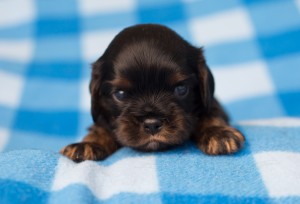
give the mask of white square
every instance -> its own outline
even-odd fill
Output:
[[[98,199],[107,199],[116,194],[124,192],[146,194],[154,193],[159,191],[159,187],[156,169],[155,157],[151,156],[146,156],[144,157],[136,157],[123,159],[109,166],[102,166],[92,161],[87,161],[77,164],[66,158],[62,157],[59,162],[53,184],[52,190],[57,191],[73,184],[85,184]]]
[[[300,13],[300,0],[295,0],[296,5]]]
[[[84,59],[88,62],[93,62],[97,60],[104,52],[112,40],[118,33],[121,30],[108,30],[106,31],[100,31],[84,33],[81,38],[81,40],[83,51],[83,55]]]
[[[30,61],[31,58],[32,60],[33,50],[33,42],[30,40],[7,40],[3,41],[0,41],[0,58],[10,60],[22,62],[26,62]]]
[[[112,0],[108,1],[90,0],[79,0],[79,6],[80,10],[83,15],[90,15],[94,14],[105,13],[121,11],[133,11],[135,8],[135,0]]]
[[[263,62],[254,62],[229,66],[221,67],[216,67],[212,70],[214,77],[216,85],[216,97],[220,99],[221,101],[226,103],[230,102],[251,97],[274,93],[274,89],[272,81],[269,75],[268,70]]]
[[[264,153],[255,154],[254,157],[263,179],[264,183],[266,186],[271,197],[275,197],[290,196],[300,196],[300,153],[282,152],[262,152]]]
[[[300,118],[286,117],[278,117],[280,118],[263,119],[247,120],[238,122],[239,125],[250,126],[254,126],[273,127],[300,127]]]
[[[21,0],[1,0],[0,3],[0,12],[1,16],[0,21],[0,27],[3,27],[15,25],[22,24],[25,22],[31,21],[34,19],[35,15],[35,2],[32,0],[25,0],[27,1]]]
[[[204,46],[217,43],[229,41],[236,41],[242,39],[248,39],[254,36],[254,32],[253,27],[247,13],[245,9],[241,8],[238,8],[233,10],[215,14],[207,17],[201,18],[197,18],[192,20],[189,25],[192,32],[191,32],[193,36],[197,43]]]
[[[81,110],[85,112],[89,112],[91,107],[91,98],[89,90],[89,86],[90,80],[88,79],[84,80],[83,80],[80,85],[80,104]]]
[[[0,152],[3,151],[3,150],[5,147],[8,141],[9,137],[9,133],[6,129],[0,128]]]
[[[0,104],[3,105],[10,107],[16,107],[19,105],[21,97],[23,85],[24,83],[23,78],[22,78],[19,76],[11,74],[8,73],[0,70],[0,80],[1,84],[0,89]]]

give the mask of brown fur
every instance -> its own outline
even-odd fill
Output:
[[[117,78],[113,80],[108,83],[111,83],[112,86],[117,87],[124,89],[128,89],[132,87],[132,84],[125,78]]]
[[[80,162],[84,160],[102,160],[116,151],[119,147],[119,146],[111,136],[111,132],[110,134],[109,131],[102,127],[96,126],[94,125],[89,128],[89,134],[85,136],[85,137],[81,143],[73,144],[67,146],[60,151],[60,153],[68,157],[77,162]]]
[[[210,155],[228,154],[236,152],[241,148],[245,140],[242,134],[237,130],[229,125],[227,115],[214,97],[214,79],[207,65],[201,49],[194,47],[184,40],[173,31],[164,26],[149,24],[126,28],[116,36],[102,56],[93,64],[92,76],[90,87],[92,105],[91,110],[94,124],[90,129],[88,134],[81,143],[70,144],[60,152],[75,161],[92,160],[102,160],[113,153],[122,146],[126,146],[143,151],[160,151],[182,144],[191,138],[203,152]],[[120,98],[120,89],[122,94]]]

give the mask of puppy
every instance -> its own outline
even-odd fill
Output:
[[[159,151],[181,144],[190,139],[206,154],[213,155],[230,154],[236,152],[242,147],[245,140],[243,135],[237,130],[229,125],[227,115],[214,97],[214,79],[205,61],[202,50],[191,45],[170,29],[162,25],[144,24],[127,28],[120,32],[112,41],[104,53],[92,66],[92,78],[90,83],[91,101],[91,112],[94,123],[89,132],[82,142],[68,145],[61,150],[62,154],[77,162],[85,160],[103,160],[121,147],[125,146],[144,151]]]

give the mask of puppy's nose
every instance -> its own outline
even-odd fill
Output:
[[[157,133],[161,130],[162,126],[162,121],[158,119],[145,119],[144,122],[144,127],[145,131],[153,135]]]

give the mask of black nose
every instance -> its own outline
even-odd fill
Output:
[[[157,119],[145,119],[144,122],[144,127],[145,131],[153,135],[157,133],[161,130],[162,124],[161,120]]]

